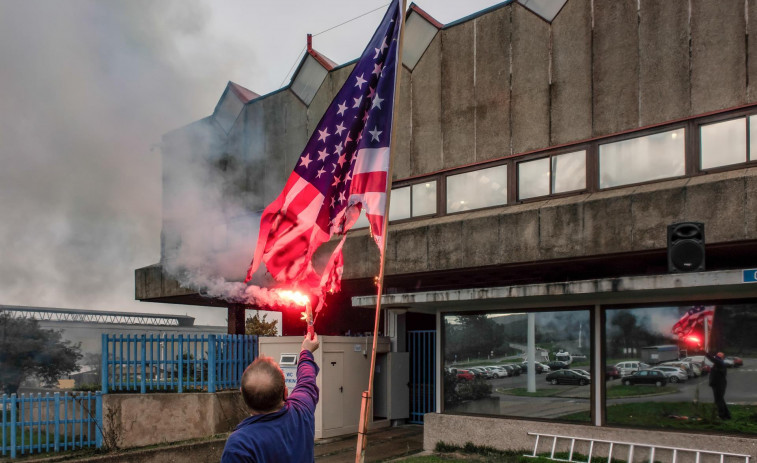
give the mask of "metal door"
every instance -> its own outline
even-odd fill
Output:
[[[343,352],[323,352],[323,365],[321,371],[321,375],[323,382],[322,401],[329,405],[322,407],[323,419],[323,430],[339,428],[344,426],[343,382],[344,378],[343,373]]]
[[[436,361],[435,342],[436,334],[435,330],[421,330],[417,331],[408,331],[408,350],[410,354],[410,423],[423,424],[424,413],[436,412],[436,375],[435,371]]]

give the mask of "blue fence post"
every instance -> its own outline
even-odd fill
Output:
[[[103,394],[108,394],[108,334],[102,334],[101,361],[101,390]]]
[[[16,423],[17,419],[16,412],[17,398],[16,394],[11,394],[11,399],[10,403],[11,407],[10,432],[10,452],[11,458],[16,458],[16,442],[17,438],[16,433]]]
[[[56,453],[60,450],[59,443],[59,425],[60,415],[59,411],[60,407],[60,396],[58,392],[54,392],[54,449]]]
[[[208,373],[207,377],[208,381],[208,393],[216,393],[216,387],[215,383],[216,377],[216,365],[215,358],[216,336],[212,334],[208,336]]]
[[[142,333],[141,340],[141,394],[146,394],[146,335]]]
[[[101,449],[103,442],[103,395],[97,392],[96,397],[96,427],[96,447]]]
[[[178,393],[183,393],[183,347],[184,349],[183,342],[183,335],[179,335],[178,354]]]

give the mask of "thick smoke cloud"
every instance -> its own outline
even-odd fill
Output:
[[[145,304],[134,301],[133,269],[158,262],[161,208],[161,153],[154,148],[163,133],[209,114],[230,75],[234,74],[242,56],[246,67],[256,66],[250,50],[206,35],[211,12],[206,4],[197,0],[105,2],[84,0],[58,2],[27,0],[0,2],[0,144],[0,304],[162,312],[177,311],[200,317],[197,323],[223,323],[226,311]],[[204,41],[203,51],[193,52],[191,44]]]

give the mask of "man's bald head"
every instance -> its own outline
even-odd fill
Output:
[[[261,414],[274,412],[280,409],[285,398],[286,389],[283,373],[277,363],[270,357],[260,356],[245,369],[241,382],[241,391],[245,403],[252,414]]]

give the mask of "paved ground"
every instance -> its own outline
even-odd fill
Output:
[[[385,428],[369,432],[367,443],[366,462],[378,462],[390,460],[407,455],[414,454],[422,451],[423,441],[423,427],[419,425],[408,425],[399,427]],[[316,442],[315,455],[316,463],[350,463],[355,461],[357,441],[357,436],[353,435],[345,438],[326,439]]]

